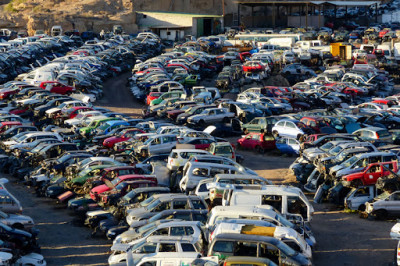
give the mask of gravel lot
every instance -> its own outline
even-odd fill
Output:
[[[393,260],[397,242],[390,239],[389,232],[395,221],[372,221],[361,219],[354,213],[346,213],[330,204],[314,205],[316,211],[312,223],[312,228],[317,240],[317,246],[314,251],[314,265],[389,265]],[[24,208],[24,214],[31,216],[40,230],[39,242],[48,265],[106,265],[109,248],[111,243],[101,238],[90,238],[91,230],[78,224],[74,215],[53,200],[45,198],[37,198],[35,194],[24,186],[14,183],[11,178],[7,187],[21,202]],[[273,179],[277,182],[292,182],[295,178],[289,174],[287,168],[294,161],[294,157],[283,157],[273,152],[261,155],[246,151],[240,152],[245,158],[244,165],[257,171],[261,176]],[[130,74],[126,74],[110,80],[104,84],[104,97],[98,104],[111,109],[134,116],[140,115],[142,104],[135,102],[129,91],[125,87],[126,79]]]

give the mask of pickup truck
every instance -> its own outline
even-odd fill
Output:
[[[363,185],[373,185],[377,182],[378,178],[390,175],[392,172],[390,171],[397,172],[398,170],[398,165],[397,161],[393,161],[389,162],[381,162],[369,164],[367,167],[359,172],[343,176],[342,181],[343,185],[349,187],[349,186],[356,187]]]

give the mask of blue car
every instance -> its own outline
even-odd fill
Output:
[[[297,139],[289,137],[282,137],[278,139],[277,138],[276,145],[277,149],[283,154],[295,155],[299,154],[300,147],[300,143]]]

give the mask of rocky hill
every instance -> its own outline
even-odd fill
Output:
[[[126,32],[136,32],[137,30],[135,11],[163,11],[208,14],[222,14],[222,3],[225,3],[225,10],[229,9],[232,5],[232,0],[227,0],[223,1],[219,0],[0,0],[0,28],[25,29],[31,34],[36,30],[41,29],[47,31],[54,25],[61,25],[65,31],[75,28],[80,31],[93,30],[98,32],[103,29],[107,30],[111,30],[114,25],[122,25]]]
[[[33,34],[35,30],[41,29],[47,31],[54,25],[61,25],[65,31],[75,28],[81,31],[92,30],[99,31],[103,29],[107,30],[111,30],[113,25],[122,25],[127,32],[134,32],[137,30],[135,22],[135,14],[133,11],[133,5],[132,0],[14,0],[10,1],[2,1],[3,6],[0,9],[0,28],[27,29],[30,34]]]

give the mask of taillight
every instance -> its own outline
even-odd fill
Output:
[[[375,133],[376,135],[376,139],[379,139],[379,136],[377,132]]]
[[[232,153],[232,159],[236,158],[235,157],[234,153]]]
[[[213,155],[216,155],[214,151]]]

